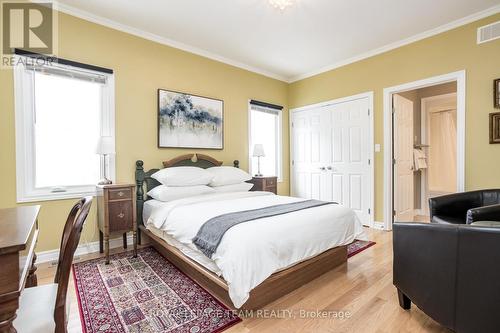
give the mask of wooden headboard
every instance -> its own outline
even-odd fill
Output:
[[[143,210],[144,202],[151,199],[144,194],[161,184],[150,176],[160,169],[151,169],[147,171],[144,171],[144,162],[141,160],[136,161],[135,179],[137,187],[136,189],[137,221],[138,225],[144,224],[143,217]],[[182,155],[167,161],[162,162],[164,168],[184,166],[190,166],[199,167],[204,169],[216,166],[220,166],[224,163],[204,154],[185,154],[187,155]],[[239,160],[233,161],[233,166],[239,168]],[[146,192],[144,192],[144,183],[146,186]]]

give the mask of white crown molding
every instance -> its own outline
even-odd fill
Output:
[[[74,255],[74,262],[79,261],[79,256],[95,253],[99,252],[99,241],[84,244],[80,244],[77,248]],[[35,253],[37,254],[36,264],[39,264],[49,262],[53,262],[56,264],[59,257],[59,249],[44,251]],[[114,239],[110,239],[110,249],[121,247],[123,244],[123,240],[122,237]],[[127,250],[130,250],[133,243],[133,239],[132,235],[127,235],[127,242],[129,246]]]
[[[500,5],[496,5],[487,9],[443,25],[433,29],[420,33],[410,37],[352,57],[318,69],[299,75],[291,77],[287,77],[253,66],[242,63],[205,50],[170,39],[139,29],[88,12],[59,2],[55,2],[55,9],[70,15],[98,24],[168,46],[175,48],[236,67],[258,74],[285,82],[291,83],[311,77],[341,67],[375,56],[438,34],[454,29],[500,12]]]
[[[170,39],[127,25],[114,21],[68,5],[59,2],[55,2],[55,9],[59,11],[85,20],[133,35],[171,47],[178,49],[207,58],[236,67],[258,74],[285,82],[288,82],[288,78],[278,74],[233,60],[190,45],[189,45]]]
[[[325,67],[320,68],[320,69],[296,76],[288,80],[288,83],[292,83],[301,80],[341,67],[369,58],[406,45],[419,41],[462,26],[498,13],[500,12],[500,5],[496,5],[487,9],[465,17],[451,22],[433,29],[417,34],[413,36],[384,46],[361,54]]]

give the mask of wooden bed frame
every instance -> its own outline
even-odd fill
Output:
[[[143,221],[143,205],[149,198],[145,198],[143,185],[146,184],[146,192],[161,184],[150,176],[160,169],[152,169],[145,172],[143,161],[139,160],[136,164],[135,176],[137,187],[136,199],[137,207],[138,240],[141,244],[141,233],[147,235],[151,242],[153,247],[183,272],[197,282],[230,308],[234,308],[228,293],[228,286],[225,280],[188,257],[176,248],[170,245],[147,229]],[[242,307],[244,309],[260,309],[265,305],[283,296],[347,261],[347,246],[340,246],[329,250],[309,259],[296,264],[286,269],[276,272],[251,291],[250,297]],[[204,168],[222,165],[222,162],[204,154],[186,154],[162,163],[164,167],[193,166]],[[239,161],[235,160],[232,165],[239,168]]]

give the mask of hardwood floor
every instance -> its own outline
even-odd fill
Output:
[[[373,229],[366,229],[370,239],[377,242],[377,244],[349,259],[347,263],[327,273],[267,306],[265,310],[275,310],[275,312],[255,312],[253,317],[246,318],[240,323],[223,332],[228,333],[324,332],[452,332],[439,325],[413,305],[411,311],[405,311],[399,307],[395,288],[392,284],[392,233]],[[68,327],[68,332],[81,332],[78,306],[72,278],[71,279],[69,294],[70,313]],[[39,284],[51,283],[56,269],[47,264],[41,264],[38,269]],[[99,254],[81,256],[80,261],[100,256]],[[313,318],[318,312],[325,315],[329,318]],[[344,319],[338,318],[341,313],[346,314]],[[292,311],[291,316],[287,311]]]

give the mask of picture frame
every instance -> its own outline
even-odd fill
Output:
[[[494,80],[494,107],[496,108],[500,108],[500,78]]]
[[[490,144],[500,144],[500,112],[496,112],[498,113],[490,113],[489,118],[490,116],[490,121],[489,125],[490,129],[489,134],[490,132]]]
[[[224,147],[224,102],[223,100],[165,89],[158,89],[157,100],[158,98],[158,148],[174,148],[201,149],[222,150]]]

